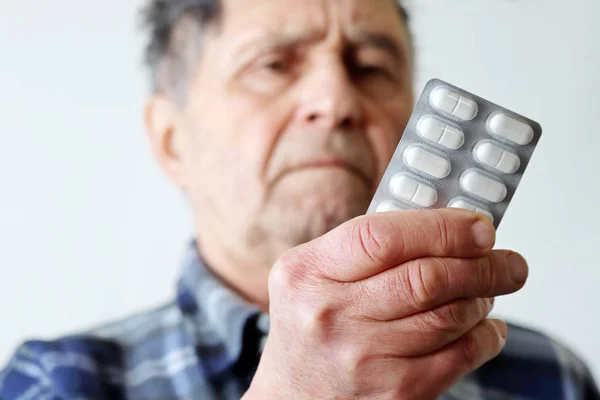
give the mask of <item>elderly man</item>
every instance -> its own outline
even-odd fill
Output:
[[[54,341],[30,341],[21,346],[0,377],[1,399],[324,399],[328,398],[429,399],[600,399],[587,368],[569,351],[544,336],[488,318],[495,297],[521,290],[529,273],[524,259],[515,252],[492,250],[496,233],[484,217],[461,210],[434,210],[363,215],[405,127],[413,106],[411,40],[404,10],[393,0],[152,0],[145,12],[151,40],[146,54],[155,85],[144,112],[148,136],[156,160],[174,184],[185,192],[194,212],[196,237],[187,251],[176,299],[170,304],[114,324]]]

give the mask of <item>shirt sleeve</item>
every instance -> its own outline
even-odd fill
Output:
[[[563,385],[565,389],[565,396],[570,399],[587,400],[600,400],[600,392],[591,370],[582,358],[569,348],[555,341],[554,343],[563,373]]]
[[[78,399],[123,399],[121,357],[121,349],[117,343],[84,337],[70,337],[51,341],[28,341],[19,347],[6,367],[0,374],[0,400],[33,400],[48,399],[55,400]]]
[[[0,399],[5,400],[24,400],[44,398],[61,399],[53,392],[49,374],[45,371],[37,354],[25,343],[18,348],[7,365],[0,373]]]

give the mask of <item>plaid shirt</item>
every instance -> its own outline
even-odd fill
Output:
[[[122,400],[239,399],[247,389],[258,361],[257,356],[268,328],[268,318],[227,288],[204,266],[193,242],[186,256],[176,301],[165,306],[101,328],[53,341],[30,341],[23,344],[0,375],[0,399],[5,400],[47,399],[52,400]],[[600,400],[600,395],[586,366],[571,352],[554,341],[538,333],[511,325],[506,346],[502,354],[455,385],[441,400],[534,400]]]

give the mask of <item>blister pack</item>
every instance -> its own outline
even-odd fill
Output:
[[[434,79],[428,82],[418,101],[400,142],[372,200],[367,213],[401,210],[455,207],[476,211],[488,217],[497,229],[525,171],[542,134],[542,127],[536,122],[441,80]]]

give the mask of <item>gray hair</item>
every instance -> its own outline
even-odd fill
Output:
[[[145,64],[150,69],[153,92],[174,95],[182,90],[199,54],[202,34],[207,27],[218,25],[220,19],[221,5],[221,0],[150,0],[142,10],[142,26],[149,32],[149,39],[145,51]],[[408,15],[404,7],[397,1],[400,14],[403,20],[408,23]]]

